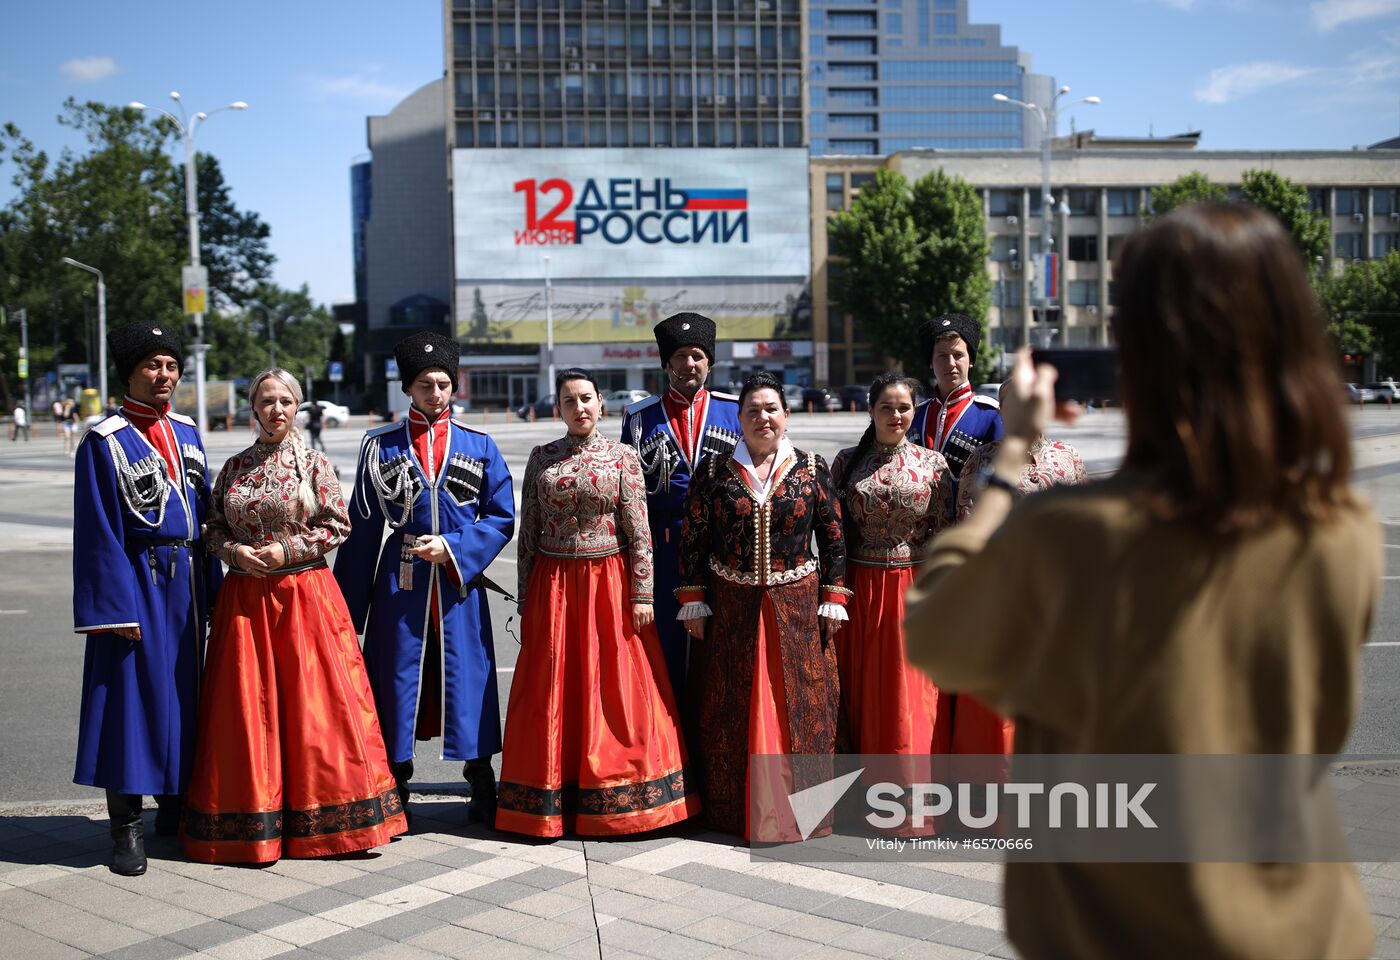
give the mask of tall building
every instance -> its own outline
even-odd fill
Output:
[[[444,0],[448,31],[446,37],[452,144],[460,148],[571,147],[791,147],[805,145],[802,118],[802,0]]]
[[[1031,102],[1046,102],[1054,85],[1051,78],[1030,73],[1030,56],[1001,43],[999,26],[968,23],[967,0],[811,0],[809,19],[810,101],[809,138],[814,155],[882,155],[915,148],[995,150],[1039,147],[1041,127],[1017,105],[993,102],[994,93]]]

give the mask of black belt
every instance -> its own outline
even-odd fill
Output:
[[[328,566],[324,558],[319,558],[303,563],[279,568],[268,571],[261,576],[270,577],[299,573]],[[239,568],[235,565],[230,565],[228,572],[233,575],[250,576],[256,575]]]
[[[165,537],[146,537],[142,541],[147,547],[164,546],[172,546],[183,547],[188,549],[192,547],[200,541],[195,540],[171,538]]]
[[[181,547],[191,551],[200,541],[165,537],[145,537],[143,541],[142,547],[147,553],[152,585],[156,586],[157,580],[158,562],[156,557],[155,548],[160,546]],[[176,558],[172,551],[168,565],[168,577],[173,580],[176,570]]]

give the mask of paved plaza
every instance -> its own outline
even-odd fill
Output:
[[[106,867],[111,846],[100,792],[70,784],[83,642],[70,632],[71,466],[49,424],[38,424],[32,444],[0,442],[0,653],[6,664],[0,688],[0,958],[102,957],[159,960],[196,954],[233,960],[284,957],[352,958],[535,957],[677,960],[708,957],[817,958],[893,957],[934,958],[1014,957],[1005,937],[998,864],[945,862],[797,864],[760,860],[730,838],[685,825],[642,839],[534,842],[467,823],[459,765],[425,759],[415,785],[412,833],[370,852],[323,860],[287,861],[261,868],[191,864],[172,839],[153,837],[153,813],[146,816],[150,868],[143,878],[117,878]],[[1365,692],[1352,749],[1400,754],[1400,604],[1390,589],[1364,662]],[[1400,418],[1380,407],[1353,417],[1359,484],[1387,524],[1386,579],[1400,577]],[[1400,863],[1360,865],[1377,926],[1377,957],[1400,957]],[[1078,444],[1093,473],[1111,472],[1122,452],[1122,417],[1098,413],[1055,435]],[[794,416],[793,441],[827,456],[858,439],[863,416]],[[519,479],[530,448],[563,432],[559,424],[504,422],[487,423]],[[505,622],[515,612],[494,600],[501,689],[507,695],[517,651]],[[363,425],[325,432],[331,454],[348,484]],[[246,433],[211,433],[210,460],[215,466],[248,442]],[[502,585],[515,582],[514,545],[488,571]]]

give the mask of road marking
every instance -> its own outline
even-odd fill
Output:
[[[29,611],[16,609],[14,610],[4,609],[0,609],[0,615],[27,615]]]
[[[1384,576],[1380,579],[1385,580],[1400,580],[1400,576]]]
[[[515,668],[497,668],[496,673],[515,673]]]
[[[1367,647],[1395,647],[1400,646],[1400,642],[1372,642],[1363,645]]]

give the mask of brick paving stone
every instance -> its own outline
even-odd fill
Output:
[[[4,944],[9,955],[34,960],[74,960],[88,956],[86,953],[41,934],[4,920],[0,920],[0,943]]]
[[[714,944],[675,933],[671,933],[649,943],[638,945],[638,951],[657,960],[698,960],[718,954],[721,948]]]
[[[529,923],[538,922],[537,918],[498,906],[494,906],[488,909],[468,916],[459,922],[459,925],[500,937]]]
[[[580,878],[576,873],[546,866],[541,866],[534,869],[516,875],[510,878],[514,882],[523,884],[543,890],[550,890],[576,881]]]
[[[977,960],[987,955],[985,954],[935,942],[925,941],[912,945],[894,956],[899,960]]]
[[[243,938],[213,947],[199,955],[201,960],[264,960],[271,957],[287,958],[289,960],[294,957],[315,957],[320,960],[319,956],[305,951],[299,951],[285,942],[260,934],[255,933]]]
[[[363,898],[336,888],[326,887],[279,901],[281,905],[305,914],[318,914],[358,902]]]
[[[448,865],[430,861],[411,861],[405,864],[389,868],[379,873],[408,882],[415,882],[450,872],[455,868]]]
[[[388,946],[393,946],[392,940],[360,929],[356,929],[337,934],[333,936],[307,944],[306,949],[318,954],[338,960],[349,960]]]
[[[704,918],[704,914],[680,904],[672,902],[652,902],[628,912],[623,918],[668,931],[676,931],[685,926]]]
[[[1005,960],[1019,960],[1019,954],[1009,942],[1004,942],[990,951],[990,956],[1001,958]]]
[[[497,879],[507,879],[521,873],[535,869],[538,865],[533,863],[502,855],[485,861],[470,868],[479,873]]]
[[[573,926],[595,933],[598,925],[597,916],[591,903],[585,903],[572,910],[551,918],[556,922],[564,923]]]
[[[478,851],[460,847],[446,847],[442,852],[435,852],[426,858],[431,862],[438,863],[455,869],[475,865],[489,859],[489,855]]]
[[[348,880],[367,872],[368,865],[375,861],[359,859],[355,860],[343,859],[334,860],[324,859],[290,859],[280,861],[264,869],[270,874],[286,876],[323,888]],[[393,864],[386,862],[385,867]]]
[[[417,908],[410,912],[452,924],[459,924],[470,916],[493,909],[493,905],[463,896],[454,896]]]
[[[348,928],[355,929],[362,928],[370,923],[391,917],[403,912],[405,908],[394,907],[368,900],[363,900],[324,912],[316,915],[321,919],[340,924]]]
[[[318,940],[347,931],[346,926],[313,916],[307,916],[294,921],[276,926],[262,932],[262,935],[297,946],[304,946]]]
[[[301,919],[305,914],[279,903],[269,903],[262,906],[224,917],[225,921],[240,927],[247,931],[260,933],[279,925]]]
[[[808,940],[821,944],[828,944],[861,927],[857,925],[813,914],[801,917],[775,928],[778,932]]]
[[[200,880],[220,888],[252,896],[261,901],[275,902],[318,889],[317,885],[293,877],[272,873],[265,869],[233,866],[229,867],[214,867],[202,873]]]
[[[449,957],[464,957],[485,958],[482,944],[490,942],[493,938],[485,933],[456,926],[446,926],[409,938],[407,944]]]
[[[366,874],[334,884],[329,889],[336,890],[355,897],[367,898],[396,889],[404,885],[403,881],[395,877],[376,874]]]
[[[549,892],[570,897],[576,900],[591,900],[593,893],[592,888],[585,877],[577,877],[573,880],[560,886],[552,888]]]
[[[985,908],[985,904],[943,895],[935,892],[905,907],[904,911],[947,921],[960,922]]]
[[[1006,940],[1003,933],[972,925],[955,923],[930,931],[924,939],[982,953],[986,953]]]
[[[868,926],[874,929],[919,939],[928,939],[935,931],[948,925],[948,921],[908,911],[893,911],[870,922]]]
[[[738,943],[729,949],[770,960],[792,960],[814,951],[818,947],[815,943],[771,930],[767,930],[753,937]]]
[[[804,956],[803,960],[866,960],[866,955],[847,950],[827,944],[823,944]]]
[[[127,924],[151,936],[160,936],[207,922],[209,918],[197,913],[156,900],[148,900],[124,920]]]
[[[685,936],[711,943],[721,947],[727,947],[763,932],[763,928],[752,925],[731,917],[709,916],[688,925],[677,931]]]
[[[605,889],[596,890],[592,898],[592,904],[597,912],[616,917],[622,917],[648,905],[652,902],[638,895],[618,890]]]
[[[577,927],[547,920],[537,920],[504,934],[504,938],[543,951],[553,951],[583,939],[596,942],[596,935],[590,931],[585,931]]]
[[[448,873],[420,881],[421,886],[441,891],[453,895],[459,895],[493,882],[494,878],[482,874],[474,867],[455,869]]]
[[[889,957],[919,943],[921,938],[905,936],[873,929],[866,928],[853,931],[835,941],[831,945],[876,957]]]
[[[1367,898],[1373,916],[1393,918],[1400,918],[1400,900],[1376,895],[1372,895]]]
[[[804,916],[803,913],[761,902],[748,901],[726,913],[725,917],[731,917],[758,927],[764,930],[774,930]]]
[[[587,857],[590,863],[603,864],[609,864],[637,855],[637,851],[621,844],[616,844],[593,842],[588,845],[587,852]]]
[[[851,898],[842,898],[829,900],[812,908],[811,913],[820,916],[860,926],[868,926],[876,920],[896,911],[889,907]]]
[[[541,891],[510,903],[511,909],[545,919],[552,919],[578,909],[580,901],[574,898],[561,895],[548,891]]]
[[[616,919],[599,927],[599,939],[605,948],[605,956],[609,947],[615,947],[626,950],[639,951],[643,944],[651,943],[665,935],[662,931],[629,920]]]
[[[503,879],[482,886],[470,891],[470,896],[475,899],[499,905],[507,905],[538,892],[536,888],[517,883],[512,880]]]
[[[963,923],[997,931],[1005,935],[1005,920],[1004,911],[999,907],[989,906],[966,919]]]
[[[389,946],[375,950],[363,955],[362,960],[441,960],[442,954],[437,953],[400,943],[391,943]]]
[[[970,878],[958,878],[936,891],[942,894],[967,900],[973,900],[986,904],[999,906],[1003,903],[1000,883]]]
[[[540,951],[532,947],[502,939],[497,939],[491,941],[481,949],[480,956],[492,960],[537,960],[541,955]]]
[[[418,883],[411,883],[387,892],[377,894],[370,898],[372,902],[395,908],[399,910],[414,909],[447,898],[448,894],[440,890]]]
[[[597,887],[603,887],[650,895],[649,890],[654,881],[655,875],[617,867],[607,862],[595,862],[590,852],[588,877],[591,884]]]
[[[166,939],[199,950],[246,936],[248,931],[241,927],[222,920],[212,920],[195,926],[171,932],[165,935]]]
[[[186,945],[161,938],[153,938],[100,955],[102,960],[173,960],[190,955],[191,948]]]
[[[601,960],[602,954],[600,947],[595,937],[587,937],[551,952],[548,956],[562,958],[566,960]]]
[[[131,927],[89,914],[72,911],[63,917],[62,921],[51,929],[41,931],[47,936],[92,954],[100,954],[150,939],[148,935]]]
[[[705,915],[711,916],[725,913],[742,905],[746,902],[742,898],[720,890],[709,889],[697,887],[695,892],[687,895],[683,901],[684,905]]]
[[[406,911],[365,924],[361,929],[397,943],[403,942],[423,933],[440,928],[446,923],[441,919],[413,911]]]

